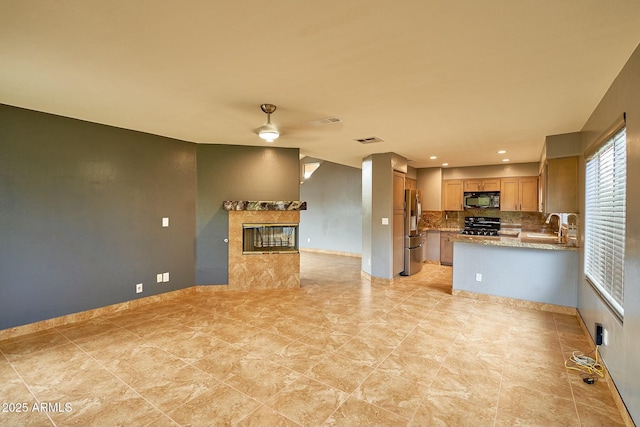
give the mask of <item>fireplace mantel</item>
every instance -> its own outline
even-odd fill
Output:
[[[223,208],[228,211],[298,211],[307,209],[306,201],[244,201],[239,200],[235,201],[223,201]]]

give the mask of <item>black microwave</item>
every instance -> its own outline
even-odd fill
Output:
[[[496,208],[500,208],[500,192],[464,192],[464,209],[479,209]]]

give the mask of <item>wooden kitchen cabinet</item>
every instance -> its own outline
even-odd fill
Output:
[[[533,212],[538,211],[538,177],[526,177],[524,178],[519,178],[519,189],[520,211]]]
[[[501,180],[498,178],[488,178],[483,179],[472,179],[464,180],[464,192],[490,191],[500,191],[501,187]]]
[[[440,248],[441,244],[440,239],[441,232],[438,230],[429,230],[425,232],[426,236],[426,257],[425,261],[440,262]]]
[[[577,212],[578,157],[572,157],[549,159],[546,162],[543,174],[545,180],[541,182],[542,191],[540,192],[545,196],[541,202],[543,212],[548,213],[554,212],[563,213]]]
[[[516,177],[512,178],[504,178],[502,179],[500,195],[500,211],[518,211],[519,202],[519,179]]]
[[[452,237],[458,233],[452,232],[440,232],[440,263],[443,265],[453,265],[453,244]]]
[[[443,196],[442,209],[445,211],[463,211],[463,195],[464,189],[463,184],[463,180],[443,180],[443,187],[442,192]]]
[[[406,178],[405,176],[405,189],[412,189],[417,190],[417,180],[412,178]]]
[[[508,178],[502,178],[501,182],[500,197],[500,211],[522,211],[533,212],[538,211],[538,177],[512,177]]]
[[[404,269],[404,222],[405,186],[405,175],[394,170],[393,175],[393,218],[392,222],[393,246],[393,274],[398,276]]]
[[[404,174],[393,171],[393,210],[400,210],[404,212],[405,192],[405,179]]]

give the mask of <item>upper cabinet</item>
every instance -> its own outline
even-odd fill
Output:
[[[546,213],[557,212],[564,213],[577,212],[578,174],[578,156],[571,157],[547,159],[541,176],[543,180],[541,183],[541,194],[543,197],[541,201],[541,210]]]
[[[405,180],[405,189],[412,189],[417,190],[417,180],[415,179],[406,177]]]
[[[394,171],[393,174],[393,210],[401,210],[404,215],[405,189],[405,175],[401,173]]]
[[[538,201],[538,184],[539,186],[538,177],[523,177],[519,178],[519,191],[520,207],[520,211],[535,212],[539,210]]]
[[[531,177],[519,177],[479,179],[453,180],[443,180],[442,194],[443,194],[442,202],[444,211],[459,211],[464,210],[464,201],[463,196],[464,192],[489,191],[500,191],[500,209],[503,211],[520,211],[535,212],[539,210],[538,201],[538,176]]]
[[[500,192],[500,211],[522,211],[533,212],[538,211],[538,177],[513,177],[511,178],[502,178]]]
[[[573,132],[564,134],[550,135],[545,138],[545,144],[543,148],[540,178],[540,210],[545,213],[565,213],[578,212],[578,173],[579,157],[582,152],[581,132]]]
[[[501,178],[491,178],[489,179],[470,179],[464,180],[464,191],[468,192],[487,191],[500,191],[501,187]]]
[[[463,180],[443,180],[442,195],[443,195],[442,202],[442,210],[447,211],[463,211],[463,200],[464,184]]]

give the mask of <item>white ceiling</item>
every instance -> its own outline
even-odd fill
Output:
[[[516,163],[538,161],[546,135],[579,131],[640,41],[640,2],[636,0],[457,0],[326,0],[319,2],[295,0],[75,0],[0,0],[0,103],[201,143],[265,145],[253,131],[267,121],[259,106],[264,102],[278,105],[271,121],[282,130],[275,147],[299,147],[302,154],[356,167],[367,154],[393,151],[410,159],[413,167],[499,164],[504,156]],[[341,118],[341,123],[315,127],[306,122],[330,116]],[[384,142],[362,146],[355,138],[380,137]],[[497,154],[498,149],[508,150],[505,156]]]

